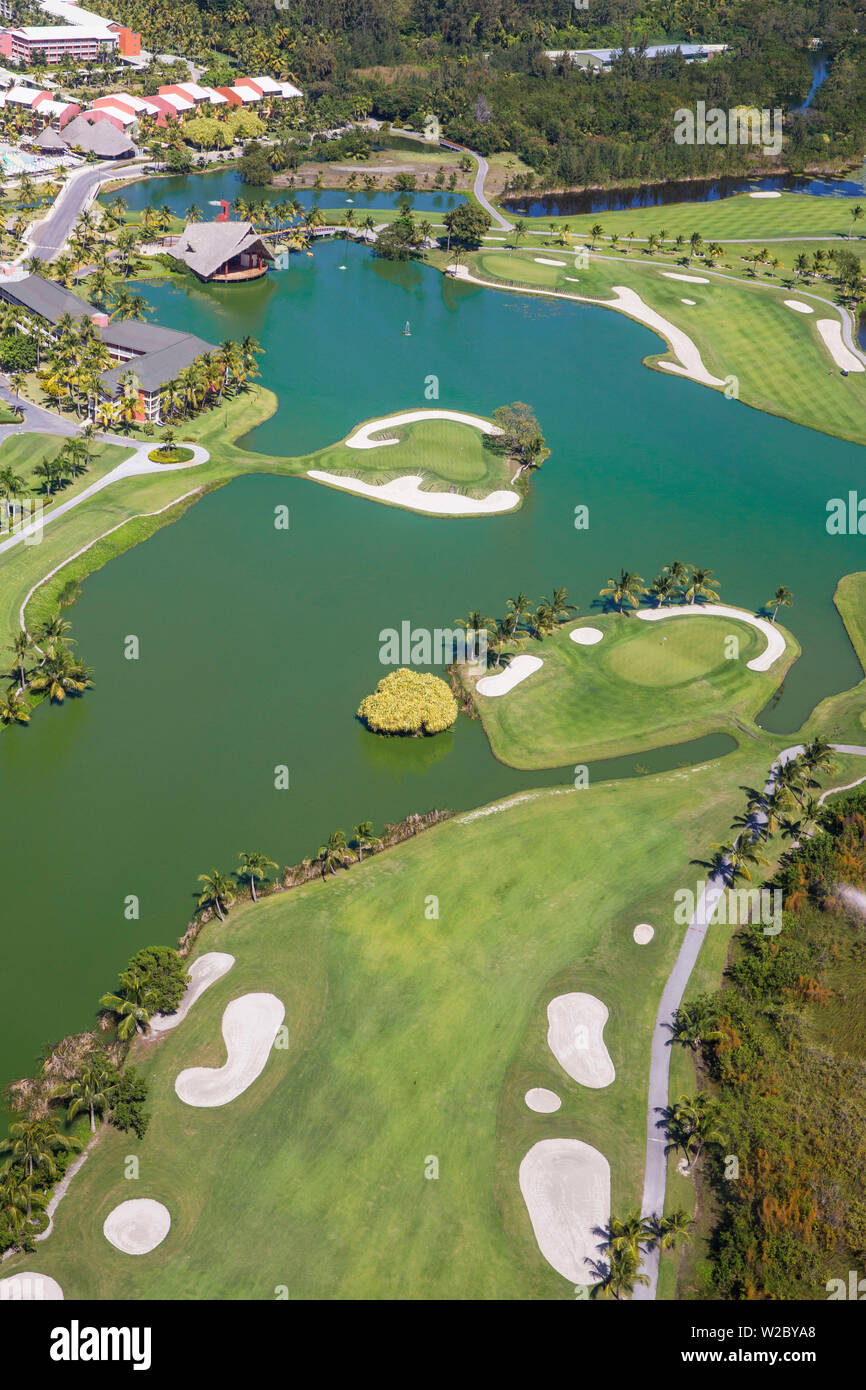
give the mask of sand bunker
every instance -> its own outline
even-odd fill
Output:
[[[61,1286],[52,1277],[39,1273],[21,1272],[0,1281],[0,1302],[11,1301],[63,1301],[64,1295]]]
[[[492,676],[487,676],[478,681],[476,688],[478,692],[490,698],[501,696],[505,694],[543,665],[542,659],[526,655],[517,655],[505,669]]]
[[[784,300],[785,306],[801,314],[812,314],[814,311],[812,307],[800,301],[792,300]]]
[[[751,198],[759,199],[776,198],[781,197],[781,192],[775,191],[756,191],[749,194]]]
[[[542,1087],[536,1087],[528,1090],[525,1095],[525,1103],[533,1111],[537,1113],[554,1113],[560,1109],[562,1103],[560,1097],[550,1090]]]
[[[605,1228],[610,1220],[610,1167],[604,1155],[586,1143],[573,1139],[547,1139],[536,1143],[520,1163],[519,1182],[539,1249],[550,1265],[573,1284],[589,1285],[598,1281],[591,1264],[600,1258],[598,1228]]]
[[[638,945],[648,944],[654,937],[654,929],[650,924],[642,923],[635,926],[633,933],[633,939]]]
[[[665,277],[681,281],[685,281],[691,283],[710,284],[709,278],[688,274],[675,272],[663,272]]]
[[[495,491],[483,499],[475,499],[452,493],[421,491],[422,477],[407,475],[377,487],[357,479],[310,469],[307,476],[335,487],[388,503],[432,515],[464,516],[492,514],[511,510],[520,503],[519,494],[509,491]]]
[[[378,440],[370,437],[374,434],[389,429],[421,421],[437,420],[448,420],[473,426],[483,433],[491,435],[501,433],[500,429],[484,418],[465,413],[439,409],[421,409],[413,411],[405,412],[371,421],[359,427],[345,442],[347,447],[358,449],[370,449],[384,447],[398,443],[399,439]]]
[[[599,1089],[609,1085],[615,1080],[615,1069],[603,1039],[603,1030],[608,1017],[608,1010],[602,1001],[587,993],[570,993],[555,997],[548,1006],[548,1044],[562,1067],[575,1080],[588,1088]]]
[[[182,1071],[176,1078],[175,1090],[182,1102],[197,1107],[217,1107],[228,1103],[243,1093],[262,1072],[285,1015],[284,1003],[271,993],[250,993],[232,1001],[225,1009],[222,1019],[222,1033],[228,1055],[226,1063],[220,1068],[197,1067]]]
[[[586,626],[573,630],[569,635],[571,640],[579,645],[586,646],[593,645],[601,641],[604,635],[603,631],[591,626]]]
[[[534,261],[545,265],[564,266],[568,263],[565,261],[535,256]]]
[[[863,363],[847,348],[842,339],[842,325],[838,320],[822,319],[816,321],[816,326],[833,360],[840,369],[851,372],[862,372],[866,370]]]
[[[613,286],[613,290],[617,296],[617,300],[593,301],[607,307],[616,308],[650,327],[667,340],[674,355],[679,359],[677,363],[658,362],[659,368],[694,380],[702,384],[717,387],[726,384],[723,380],[713,376],[704,365],[698,348],[688,335],[647,305],[636,292],[626,287]]]
[[[681,303],[688,306],[695,306],[697,301],[685,298],[681,298]]]
[[[170,1014],[155,1014],[149,1024],[153,1031],[159,1033],[172,1029],[184,1019],[192,1006],[207,989],[229,971],[236,961],[230,953],[210,952],[203,955],[193,962],[189,969],[190,981],[177,1012]]]
[[[749,670],[766,672],[785,651],[786,645],[783,635],[774,624],[747,611],[719,604],[694,605],[679,605],[673,608],[640,610],[636,615],[641,620],[656,621],[674,617],[684,617],[698,615],[738,619],[758,629],[767,638],[767,646],[762,654],[746,663]]]
[[[171,1228],[171,1217],[167,1208],[161,1203],[152,1199],[144,1198],[124,1201],[112,1210],[104,1222],[103,1231],[106,1239],[119,1250],[130,1255],[140,1255],[148,1253],[162,1243]]]

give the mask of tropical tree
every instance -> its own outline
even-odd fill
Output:
[[[718,595],[715,591],[720,587],[719,582],[714,579],[712,570],[692,566],[688,586],[685,592],[685,597],[689,604],[694,604],[697,598],[701,597],[710,602],[718,601]]]
[[[553,595],[549,605],[556,621],[561,622],[568,621],[572,615],[578,611],[578,606],[568,602],[568,591],[564,588],[558,588],[553,591]]]
[[[590,1291],[590,1298],[595,1299],[601,1297],[622,1300],[630,1297],[637,1284],[648,1285],[650,1281],[647,1275],[639,1272],[639,1260],[627,1250],[616,1249],[608,1251],[607,1260],[603,1259],[590,1262],[594,1282]]]
[[[515,597],[507,599],[507,608],[514,616],[516,624],[516,629],[519,629],[521,623],[528,614],[529,610],[529,600],[527,595],[521,591]]]
[[[67,696],[77,697],[93,685],[90,670],[62,645],[54,645],[49,651],[40,666],[38,674],[31,679],[29,689],[35,693],[47,693],[52,703],[63,703]]]
[[[771,622],[775,623],[778,611],[780,606],[790,607],[793,603],[794,595],[786,586],[780,585],[776,590],[771,600],[767,603],[766,607],[773,607],[773,612]]]
[[[215,868],[212,873],[199,875],[199,881],[203,882],[204,887],[198,899],[198,907],[213,907],[221,921],[225,921],[225,916],[235,899],[234,887],[231,881]]]
[[[514,235],[514,247],[517,248],[520,240],[526,233],[528,226],[526,219],[518,218],[515,222],[513,227]]]
[[[607,585],[599,591],[599,595],[612,599],[621,614],[626,601],[636,608],[639,607],[640,596],[646,593],[642,577],[636,574],[622,569],[619,579],[612,577],[608,579]]]
[[[30,1115],[9,1125],[9,1138],[0,1141],[0,1153],[5,1152],[22,1165],[27,1176],[32,1179],[38,1174],[42,1177],[53,1179],[57,1177],[56,1155],[61,1152],[77,1151],[81,1146],[78,1140],[60,1133],[57,1119],[52,1116],[34,1116]]]
[[[88,1113],[91,1133],[96,1132],[96,1116],[104,1114],[109,1105],[118,1081],[117,1073],[102,1059],[96,1059],[84,1066],[78,1076],[55,1092],[56,1098],[68,1101],[68,1118],[73,1121],[80,1113]]]
[[[848,239],[851,239],[854,227],[857,222],[863,218],[864,214],[864,210],[862,206],[858,204],[852,209],[851,221],[848,234]]]
[[[20,692],[11,689],[4,695],[0,695],[0,723],[7,725],[29,723],[31,708]]]
[[[237,876],[242,879],[249,879],[252,901],[257,903],[256,882],[256,877],[264,878],[269,868],[278,868],[277,864],[269,859],[263,854],[259,852],[240,852],[241,864],[237,872]]]
[[[603,226],[599,223],[594,223],[590,230],[591,242],[591,248],[594,252],[598,239],[602,237],[604,233]]]
[[[353,838],[352,843],[358,853],[359,863],[363,861],[363,848],[372,848],[381,843],[381,839],[375,835],[373,823],[369,820],[365,820],[353,827]]]
[[[349,847],[345,834],[341,829],[331,833],[326,844],[320,846],[317,855],[321,867],[322,877],[325,878],[328,871],[336,877],[337,867],[342,867],[346,855],[350,853]]]

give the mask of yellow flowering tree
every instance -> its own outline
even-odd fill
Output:
[[[378,684],[375,692],[364,699],[358,709],[358,716],[375,732],[391,734],[435,734],[452,726],[458,715],[458,705],[446,682],[431,674],[401,668],[383,678]]]

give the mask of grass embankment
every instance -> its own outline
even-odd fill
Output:
[[[537,261],[538,247],[515,251],[478,251],[467,258],[471,273],[486,281],[602,300],[612,297],[614,286],[623,285],[636,291],[646,304],[690,336],[700,351],[705,367],[721,381],[736,376],[739,401],[814,429],[859,443],[866,443],[866,371],[843,377],[815,328],[817,319],[838,319],[837,310],[810,295],[833,301],[835,292],[828,285],[790,288],[712,273],[696,263],[691,267],[605,256],[592,257],[588,271],[576,267],[574,252],[544,249],[544,259],[564,261],[565,265],[546,265]],[[814,307],[814,315],[797,314],[783,303],[789,297],[803,298]],[[662,351],[644,359],[648,366],[673,357]],[[670,278],[671,272],[697,277],[691,281]]]
[[[90,459],[87,471],[68,482],[66,486],[48,496],[44,493],[44,481],[35,471],[41,462],[54,460],[68,439],[51,434],[24,432],[8,436],[0,445],[0,468],[11,466],[24,483],[23,493],[29,496],[37,496],[42,500],[45,516],[49,515],[52,507],[75,496],[114,468],[128,456],[129,450],[125,446],[94,442],[90,447]]]
[[[524,1153],[541,1137],[574,1136],[595,1145],[610,1158],[616,1212],[639,1205],[643,1171],[650,1036],[659,996],[683,935],[672,913],[687,861],[719,836],[742,799],[737,784],[759,781],[775,748],[768,738],[708,765],[644,779],[529,794],[484,815],[456,818],[351,871],[234,911],[226,925],[209,924],[197,949],[230,949],[238,964],[200,1000],[175,1032],[140,1049],[137,1060],[150,1080],[153,1121],[143,1143],[108,1130],[58,1210],[54,1235],[34,1253],[10,1260],[3,1274],[27,1267],[58,1278],[68,1298],[273,1298],[276,1285],[287,1285],[293,1298],[573,1298],[573,1289],[547,1266],[537,1249],[518,1187],[517,1170]],[[273,991],[286,1003],[290,1048],[273,1052],[261,1077],[229,1107],[208,1111],[184,1107],[172,1088],[181,1068],[222,1065],[221,1017],[228,1000],[258,989]],[[547,1047],[546,1006],[554,994],[583,989],[603,999],[611,1012],[604,1036],[618,1073],[610,1088],[591,1092],[568,1079]],[[173,1229],[161,1248],[134,1261],[110,1248],[101,1231],[110,1208],[131,1195],[155,1197],[170,1207]],[[564,1098],[560,1113],[546,1117],[530,1113],[522,1098],[529,1085],[547,1085]],[[132,1195],[122,1161],[132,1151],[140,1157],[142,1177]],[[641,919],[656,924],[656,940],[638,948],[630,933]],[[424,1179],[429,1155],[439,1158],[439,1180]],[[424,916],[430,894],[439,897],[439,919]]]
[[[543,659],[543,666],[503,696],[491,697],[475,693],[475,701],[494,754],[504,763],[521,769],[555,767],[677,744],[718,731],[740,736],[744,729],[757,734],[754,717],[766,703],[801,650],[792,635],[786,632],[787,651],[767,674],[749,670],[746,664],[766,649],[764,636],[745,622],[717,616],[670,618],[660,622],[643,622],[635,617],[613,613],[572,623],[543,640],[526,639],[519,649]],[[583,647],[572,641],[568,633],[586,625],[598,627],[605,635],[600,643]],[[728,659],[726,644],[732,635],[739,642],[739,657]]]
[[[852,689],[827,698],[819,703],[801,731],[809,736],[819,733],[831,741],[866,745],[866,678]],[[861,571],[844,576],[839,580],[834,595],[834,602],[862,667],[866,673],[866,572]]]
[[[514,461],[491,446],[487,437],[475,426],[447,420],[421,421],[389,429],[387,417],[383,417],[381,429],[373,437],[384,441],[379,449],[350,448],[343,441],[304,458],[304,471],[312,468],[358,478],[375,486],[405,475],[421,476],[423,490],[448,491],[455,489],[467,496],[484,498],[493,491],[507,487],[516,467]],[[398,443],[385,443],[387,439],[397,437]]]

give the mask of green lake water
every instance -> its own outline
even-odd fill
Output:
[[[826,500],[862,486],[864,451],[761,414],[693,384],[644,369],[641,357],[661,350],[656,335],[615,313],[454,284],[429,269],[378,263],[362,248],[328,242],[262,283],[228,287],[147,287],[158,322],[195,331],[214,343],[252,333],[266,346],[262,381],[280,396],[280,412],[245,441],[248,450],[295,456],[338,439],[366,417],[427,405],[425,379],[439,377],[439,406],[488,414],[506,400],[525,399],[536,409],[552,451],[523,509],[513,516],[474,520],[424,518],[288,477],[252,475],[211,494],[182,518],[89,579],[71,616],[80,651],[96,672],[95,690],[63,710],[39,710],[30,727],[0,736],[0,820],[3,846],[3,968],[0,974],[0,1081],[29,1072],[44,1042],[90,1025],[96,1001],[134,950],[150,942],[174,943],[191,915],[199,872],[234,868],[240,849],[260,849],[283,864],[313,853],[329,831],[369,818],[378,824],[439,805],[462,810],[531,786],[570,780],[570,771],[519,774],[494,761],[480,725],[461,717],[454,731],[430,741],[378,741],[354,721],[354,710],[380,677],[379,631],[388,626],[449,627],[472,607],[497,615],[520,588],[535,598],[563,584],[587,614],[607,576],[623,565],[649,578],[674,557],[715,569],[728,602],[755,608],[782,582],[797,594],[787,619],[805,651],[763,723],[781,733],[796,729],[820,697],[855,684],[861,673],[831,599],[838,576],[864,565],[864,541],[826,536]],[[592,775],[633,775],[636,763],[655,770],[723,751],[730,743],[718,737],[691,748],[634,757],[593,769]],[[285,502],[292,512],[289,532],[274,530],[274,507]],[[124,637],[139,636],[141,660],[124,660]],[[140,897],[140,920],[124,920],[124,898]],[[574,530],[574,508],[590,507],[589,530]],[[290,768],[290,790],[273,788],[278,764]]]

